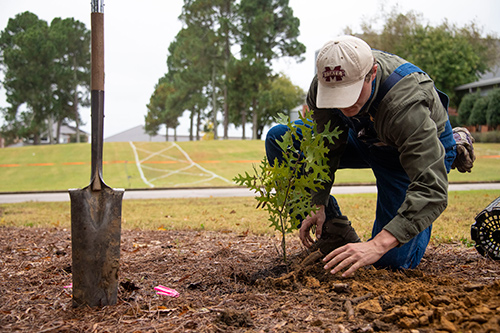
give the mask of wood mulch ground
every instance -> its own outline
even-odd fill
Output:
[[[279,241],[275,237],[228,233],[181,231],[152,231],[126,230],[122,232],[120,279],[117,305],[100,308],[72,308],[71,289],[65,287],[71,283],[71,243],[70,230],[0,227],[0,331],[55,332],[341,332],[500,332],[500,263],[483,257],[474,249],[458,244],[431,245],[418,269],[398,272],[365,268],[348,279],[325,272],[320,264],[303,267],[297,265],[299,257],[291,255],[289,268],[284,265],[277,252]],[[159,284],[176,289],[181,295],[176,298],[157,295],[153,288]],[[300,253],[302,249],[297,239],[290,238],[289,253]]]

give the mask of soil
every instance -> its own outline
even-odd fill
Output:
[[[69,230],[1,227],[0,232],[0,331],[55,332],[361,332],[500,332],[500,263],[483,257],[474,249],[460,244],[446,244],[429,247],[421,264],[417,269],[397,272],[366,268],[347,278],[325,272],[320,263],[305,266],[300,265],[302,249],[297,238],[289,237],[289,265],[284,265],[278,252],[279,240],[273,237],[245,234],[186,231],[122,231],[122,238],[118,300],[116,305],[92,308],[72,306],[71,281],[71,243]],[[176,290],[181,294],[177,298],[158,295],[153,288],[161,284]]]

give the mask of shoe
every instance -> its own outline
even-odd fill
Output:
[[[340,216],[329,220],[324,223],[321,238],[315,242],[309,250],[313,252],[318,249],[325,256],[337,248],[338,248],[349,243],[355,243],[362,242],[346,216]]]

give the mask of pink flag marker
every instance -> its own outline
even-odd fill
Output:
[[[72,288],[72,283],[69,284],[69,285],[62,287],[65,288]]]
[[[173,297],[179,297],[180,294],[174,289],[169,288],[161,285],[158,286],[154,288],[156,290],[158,295],[163,295]]]

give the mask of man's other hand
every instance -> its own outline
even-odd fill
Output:
[[[361,243],[350,243],[333,251],[324,258],[323,261],[327,262],[324,268],[331,271],[333,275],[345,268],[348,269],[341,275],[345,277],[349,276],[355,272],[358,268],[375,263],[386,253],[391,249],[397,246],[399,243],[395,237],[386,230],[383,230],[373,238],[367,242]]]
[[[325,209],[325,205],[319,205],[316,213],[311,212],[302,222],[301,227],[299,232],[299,236],[303,245],[307,247],[307,248],[311,247],[314,242],[311,236],[311,228],[316,225],[316,237],[318,240],[321,236],[322,229],[326,218]]]
[[[453,128],[453,136],[456,142],[457,148],[457,155],[452,165],[452,169],[456,169],[462,173],[471,172],[472,167],[475,160],[476,159],[473,146],[474,139],[470,133],[466,128],[461,127]]]

